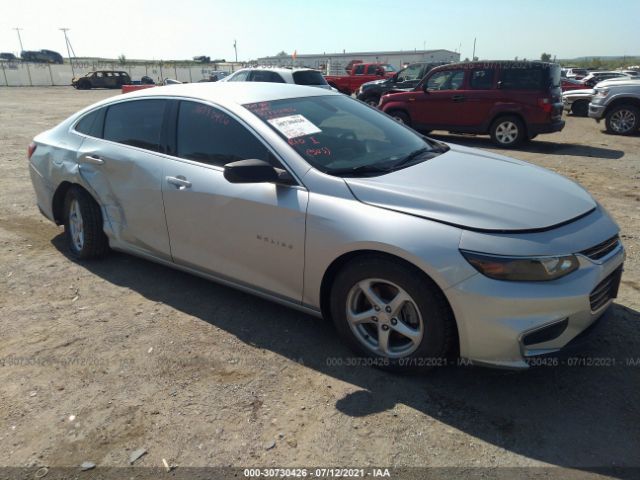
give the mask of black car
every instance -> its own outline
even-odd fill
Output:
[[[124,85],[128,85],[132,83],[129,74],[124,71],[118,71],[103,70],[90,72],[81,77],[72,78],[72,86],[77,89],[84,90],[94,88],[120,88]]]
[[[410,90],[415,88],[423,77],[433,68],[444,64],[443,62],[435,63],[420,62],[411,64],[399,71],[392,77],[385,79],[376,80],[362,84],[357,93],[357,98],[373,106],[377,106],[382,95],[392,91]]]
[[[63,57],[57,52],[49,50],[44,49],[39,51],[21,51],[21,57],[23,61],[38,63],[42,63],[63,64]]]
[[[15,61],[17,60],[16,56],[12,53],[11,53],[4,52],[0,53],[0,60],[9,61]]]

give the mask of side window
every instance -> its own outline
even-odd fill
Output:
[[[101,78],[103,77],[103,73],[102,72],[99,72],[95,73],[95,75],[97,78]]]
[[[403,82],[413,80],[420,80],[420,74],[422,70],[422,65],[418,64],[414,64],[416,65],[411,65],[406,68],[399,73],[397,78],[397,82]]]
[[[358,65],[355,67],[354,74],[356,75],[360,75],[364,74],[365,65]]]
[[[427,86],[428,90],[457,90],[462,87],[464,79],[464,70],[448,70],[434,73],[428,80]]]
[[[260,82],[283,83],[285,83],[281,76],[277,73],[268,71],[255,70],[251,79],[251,81]]]
[[[188,159],[217,166],[222,166],[230,162],[246,159],[258,159],[270,162],[273,166],[279,166],[268,150],[253,134],[237,121],[225,113],[211,106],[194,102],[184,101],[180,103],[177,124],[177,156]]]
[[[160,136],[166,100],[138,100],[116,104],[109,107],[106,114],[104,129],[104,139],[153,151],[160,151]]]
[[[75,126],[75,130],[80,133],[94,137],[101,138],[103,129],[105,108],[101,108],[87,114],[78,121]]]
[[[492,89],[495,73],[495,69],[480,69],[476,70],[472,70],[470,74],[470,89],[480,89],[485,90]]]
[[[244,70],[246,71],[241,71],[230,77],[228,81],[246,81],[248,76],[250,72],[250,70]]]
[[[366,73],[370,75],[375,75],[377,72],[379,67],[376,65],[368,65],[367,68]]]
[[[501,88],[505,89],[520,90],[535,90],[544,88],[545,73],[549,71],[541,68],[508,68],[504,67],[502,71],[501,78]]]

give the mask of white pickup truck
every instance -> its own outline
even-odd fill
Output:
[[[594,90],[594,94],[589,105],[589,116],[599,122],[604,118],[607,131],[614,134],[625,135],[630,135],[636,132],[640,127],[640,80],[631,79],[627,80],[610,80],[597,84]]]

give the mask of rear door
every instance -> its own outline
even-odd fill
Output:
[[[495,68],[484,68],[480,67],[469,70],[468,75],[468,81],[464,89],[460,91],[461,99],[458,101],[463,104],[464,111],[464,115],[461,115],[458,121],[459,125],[467,127],[479,127],[487,123],[491,117],[491,113],[498,99],[498,92],[496,88],[497,78],[497,72]]]
[[[113,232],[116,245],[127,246],[136,250],[166,259],[170,258],[169,241],[167,232],[161,191],[163,158],[161,154],[161,132],[165,108],[169,102],[159,99],[145,99],[120,102],[105,108],[103,117],[98,119],[103,125],[91,127],[95,136],[86,136],[78,152],[78,161],[80,174],[92,191],[103,208],[105,219]]]
[[[300,186],[277,185],[270,183],[232,184],[223,177],[223,166],[227,163],[243,159],[262,159],[278,167],[283,167],[268,148],[239,120],[219,108],[193,101],[180,101],[175,126],[176,137],[170,149],[172,157],[167,159],[162,187],[173,260],[178,264],[190,267],[299,302],[302,297],[305,221],[308,192]]]

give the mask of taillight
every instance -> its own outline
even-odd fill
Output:
[[[542,109],[545,112],[551,112],[553,108],[553,106],[550,98],[546,97],[542,98],[538,98],[538,104]]]
[[[37,147],[37,145],[33,142],[29,144],[28,149],[28,159],[30,160]]]

